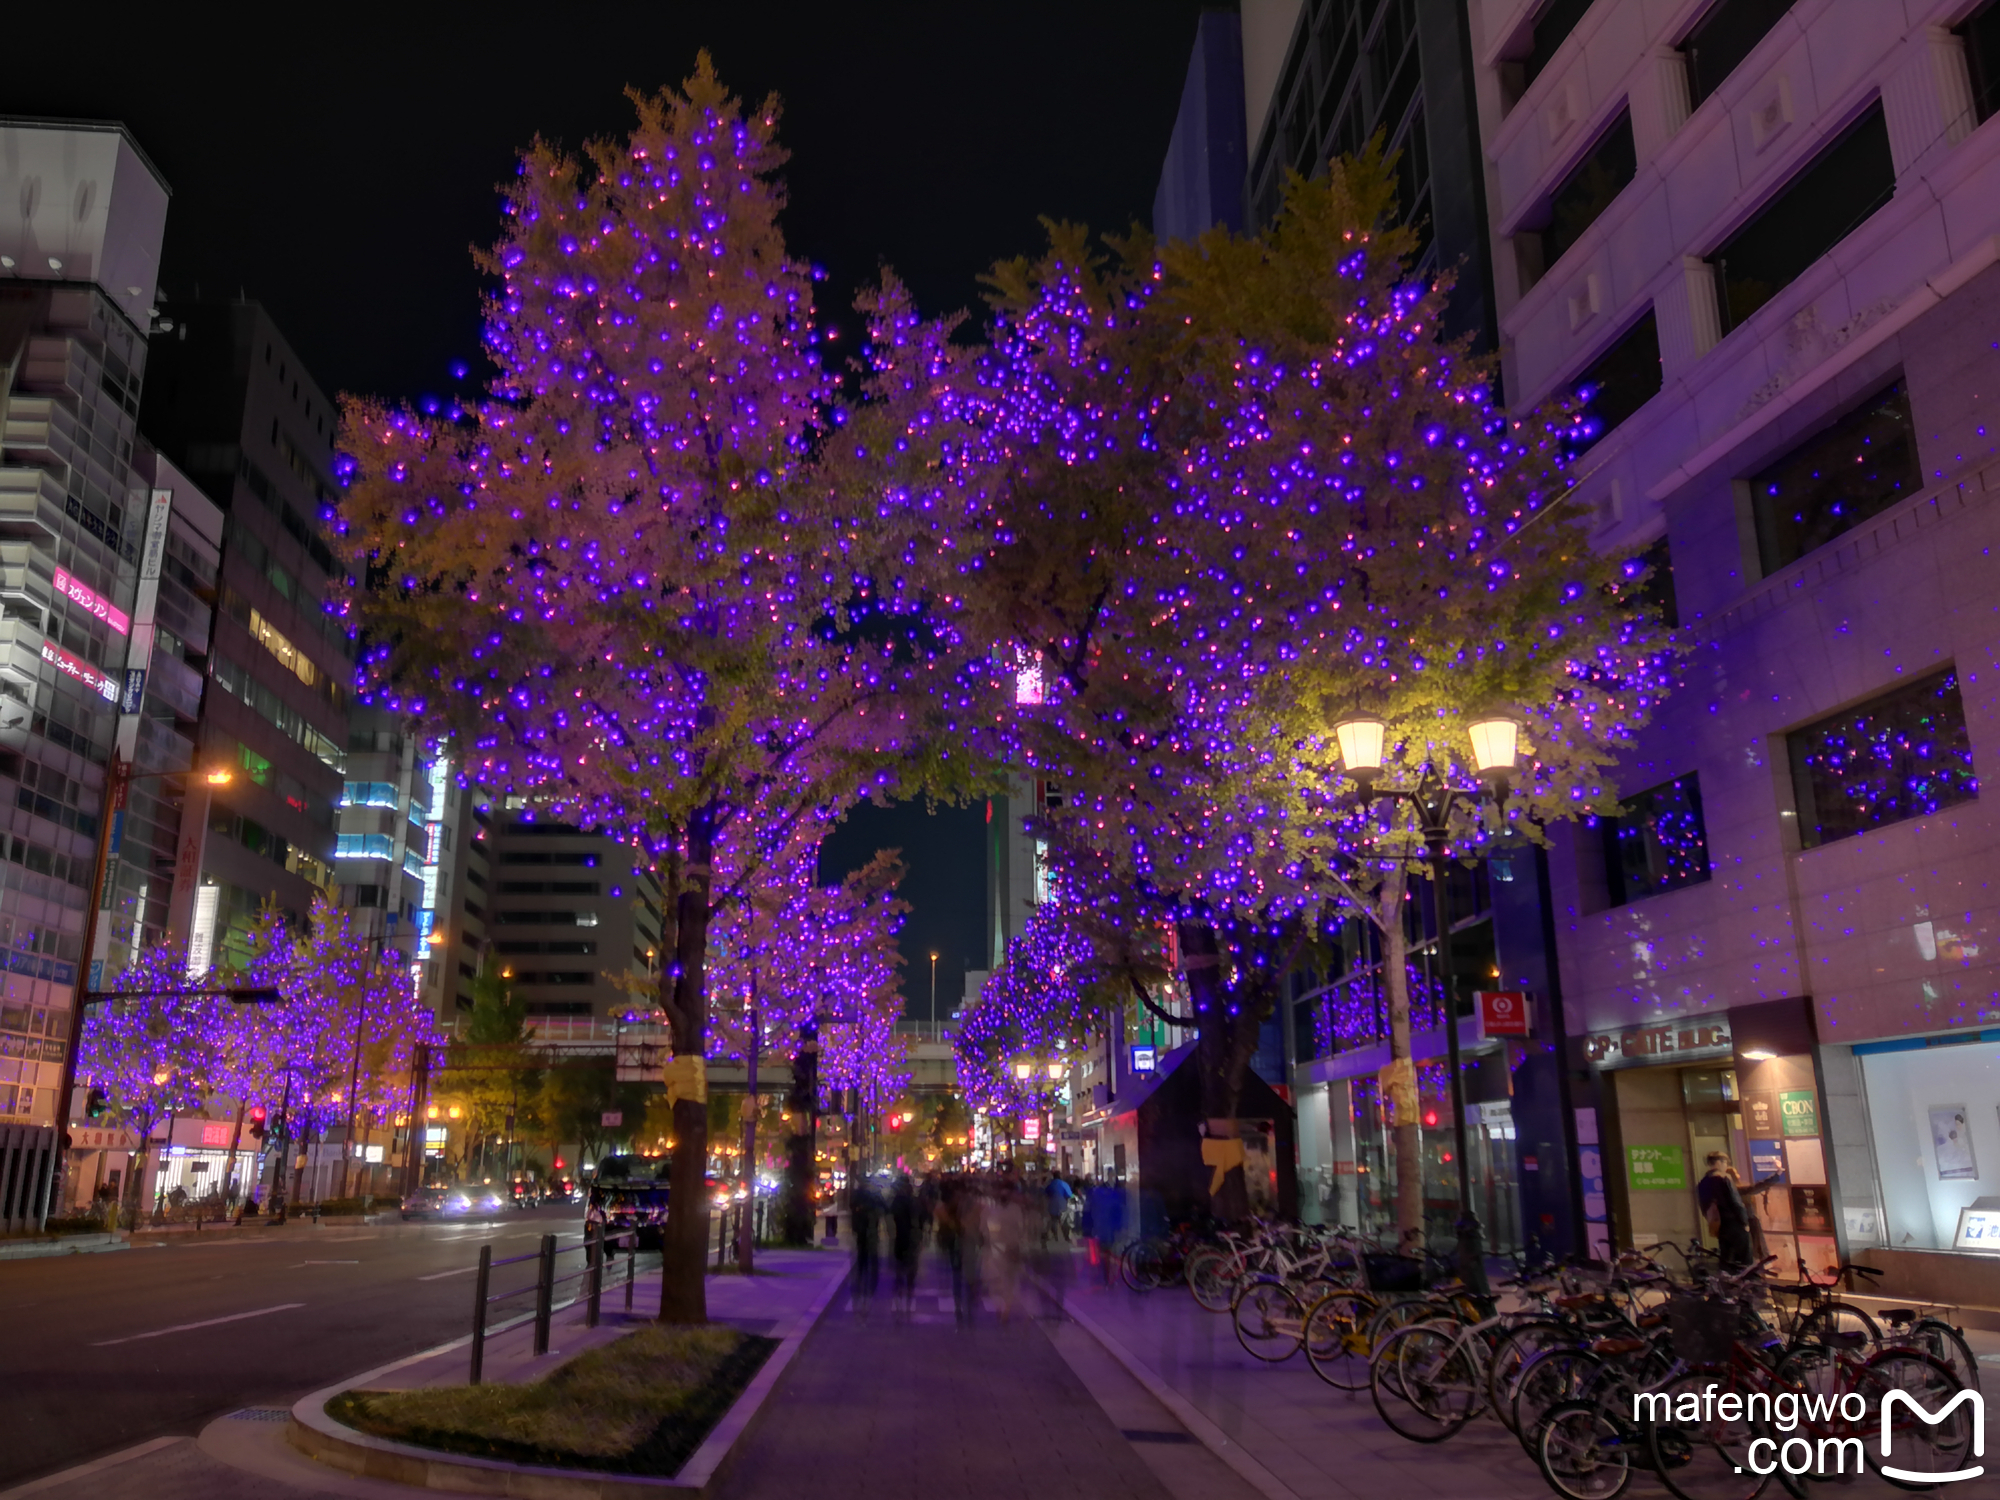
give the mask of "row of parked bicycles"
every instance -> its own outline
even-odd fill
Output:
[[[1755,1500],[1775,1480],[1801,1500],[1814,1483],[1854,1479],[1866,1470],[1913,1491],[1975,1476],[1983,1415],[1978,1363],[1958,1326],[1916,1307],[1871,1312],[1839,1296],[1840,1285],[1882,1273],[1852,1264],[1833,1277],[1774,1282],[1770,1264],[1730,1271],[1698,1243],[1623,1254],[1615,1261],[1525,1269],[1487,1293],[1473,1292],[1434,1257],[1394,1252],[1342,1231],[1256,1222],[1240,1229],[1183,1230],[1126,1247],[1119,1271],[1134,1291],[1184,1286],[1204,1309],[1231,1317],[1241,1347],[1264,1362],[1303,1356],[1321,1381],[1357,1400],[1365,1390],[1386,1425],[1411,1442],[1440,1444],[1485,1417],[1512,1433],[1555,1492],[1573,1500],[1616,1500],[1636,1471],[1653,1474],[1678,1500]]]

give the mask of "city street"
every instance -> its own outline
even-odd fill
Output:
[[[11,1398],[7,1441],[0,1445],[0,1487],[164,1435],[194,1432],[215,1415],[249,1404],[285,1404],[330,1381],[467,1333],[479,1245],[492,1242],[496,1259],[532,1252],[541,1234],[581,1235],[580,1209],[563,1207],[514,1212],[484,1222],[390,1225],[292,1223],[282,1229],[178,1234],[124,1251],[0,1262],[0,1326],[6,1330]],[[532,1281],[532,1266],[494,1273],[494,1291]],[[501,1317],[526,1309],[524,1301],[495,1309]]]

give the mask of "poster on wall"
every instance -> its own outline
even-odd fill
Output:
[[[1790,1280],[1795,1273],[1799,1254],[1797,1240],[1788,1233],[1766,1232],[1765,1239],[1766,1254],[1776,1258],[1770,1269],[1774,1279]]]
[[[1752,1136],[1774,1136],[1779,1134],[1777,1093],[1770,1091],[1753,1091],[1745,1094],[1742,1100],[1744,1126],[1746,1133]]]
[[[1793,1184],[1824,1185],[1827,1181],[1823,1143],[1816,1138],[1790,1140],[1786,1141],[1787,1181]]]
[[[1784,1143],[1777,1139],[1751,1139],[1748,1143],[1752,1184],[1759,1183],[1775,1177],[1781,1183],[1785,1180],[1786,1170]]]
[[[1766,1192],[1753,1198],[1746,1196],[1746,1203],[1768,1232],[1790,1233],[1794,1228],[1789,1190],[1784,1186],[1775,1186]],[[1781,1262],[1781,1266],[1789,1270],[1789,1262]]]
[[[1817,1096],[1813,1089],[1780,1091],[1779,1106],[1783,1134],[1787,1137],[1806,1137],[1820,1135]]]
[[[1978,1175],[1966,1108],[1963,1104],[1930,1105],[1929,1116],[1938,1177],[1942,1180],[1976,1179]]]
[[[1831,1235],[1834,1227],[1829,1188],[1822,1184],[1794,1184],[1789,1190],[1793,1229],[1802,1236]]]
[[[1678,1145],[1628,1145],[1626,1149],[1628,1161],[1628,1179],[1632,1188],[1639,1190],[1686,1190],[1685,1149]]]

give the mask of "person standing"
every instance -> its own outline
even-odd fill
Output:
[[[1703,1217],[1717,1240],[1719,1256],[1724,1269],[1740,1269],[1750,1264],[1752,1251],[1747,1211],[1725,1152],[1710,1152],[1706,1158],[1707,1170],[1697,1186],[1697,1198]]]
[[[899,1176],[889,1206],[894,1266],[894,1304],[904,1312],[912,1312],[920,1246],[920,1219],[919,1204],[911,1177],[907,1173]]]
[[[852,1286],[855,1302],[865,1307],[876,1291],[879,1274],[879,1243],[881,1203],[871,1184],[864,1178],[857,1181],[851,1193],[850,1214],[855,1247]]]

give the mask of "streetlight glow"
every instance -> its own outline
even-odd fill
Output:
[[[1384,721],[1374,715],[1360,714],[1336,722],[1335,731],[1343,763],[1349,776],[1365,784],[1381,772],[1386,729]]]
[[[1510,773],[1515,767],[1519,726],[1515,719],[1505,716],[1491,716],[1469,723],[1468,728],[1475,768],[1482,777]]]

